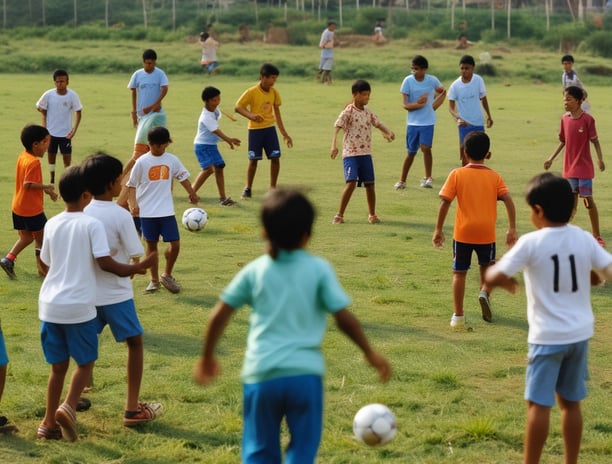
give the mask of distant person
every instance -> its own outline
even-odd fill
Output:
[[[38,111],[42,113],[42,125],[48,129],[51,136],[48,152],[48,159],[51,183],[55,183],[56,161],[56,156],[59,150],[63,157],[64,167],[71,166],[72,146],[72,141],[80,124],[82,116],[82,105],[76,92],[68,88],[69,76],[67,70],[59,69],[53,72],[55,88],[47,91],[43,94],[36,104]]]
[[[426,188],[433,188],[432,169],[433,165],[432,150],[434,131],[434,127],[436,120],[435,110],[442,104],[446,95],[446,91],[437,77],[427,74],[428,62],[425,57],[418,55],[413,58],[411,67],[412,73],[404,79],[400,89],[402,96],[402,106],[407,112],[407,121],[406,138],[407,154],[403,162],[400,179],[393,187],[397,190],[405,189],[407,176],[420,147],[423,154],[425,177],[420,181],[420,186]]]
[[[381,122],[376,115],[366,106],[370,100],[371,86],[366,80],[356,80],[352,86],[352,102],[344,108],[336,120],[331,147],[331,158],[335,159],[338,153],[337,142],[338,133],[343,129],[342,155],[345,184],[337,214],[333,218],[332,224],[344,224],[344,213],[358,182],[363,183],[365,187],[368,207],[368,223],[377,223],[381,221],[376,214],[376,201],[374,168],[372,159],[371,140],[372,127],[378,128],[390,143],[395,137],[394,133]]]
[[[219,196],[219,205],[224,206],[231,206],[237,204],[234,200],[226,195],[224,175],[225,162],[218,148],[218,141],[222,140],[229,144],[232,150],[242,142],[238,139],[230,137],[223,133],[219,127],[218,121],[221,116],[221,112],[218,107],[221,101],[221,91],[211,85],[203,89],[201,96],[204,105],[198,121],[198,128],[194,143],[195,155],[202,170],[198,175],[193,185],[193,189],[196,194],[199,189],[210,176],[214,173]]]
[[[277,67],[266,62],[260,69],[259,83],[245,91],[236,102],[235,111],[248,119],[248,165],[246,179],[246,185],[241,195],[242,199],[250,199],[252,195],[252,187],[258,163],[262,158],[264,150],[270,162],[270,189],[276,188],[280,167],[280,159],[281,153],[279,140],[276,130],[277,126],[288,148],[293,146],[292,140],[284,126],[280,110],[282,102],[280,94],[274,87],[280,72]]]
[[[459,62],[461,76],[454,81],[449,88],[448,92],[449,108],[450,113],[457,123],[459,135],[459,152],[462,165],[467,165],[467,160],[464,150],[464,140],[467,134],[474,131],[485,131],[485,123],[487,128],[492,127],[493,123],[489,107],[484,80],[479,75],[474,73],[475,61],[473,57],[469,55],[464,55]],[[486,114],[486,123],[482,111],[483,109]]]
[[[334,43],[334,32],[336,28],[336,23],[330,20],[326,29],[322,32],[319,44],[319,48],[321,49],[320,62],[319,70],[316,77],[324,84],[332,84],[333,53]]]
[[[308,252],[305,248],[311,236],[314,213],[313,205],[299,192],[277,188],[267,194],[262,205],[261,219],[268,248],[267,253],[243,267],[223,291],[206,328],[202,353],[193,373],[197,382],[204,385],[213,381],[221,371],[215,353],[216,347],[231,317],[247,304],[251,309],[247,344],[241,376],[243,387],[243,417],[242,462],[246,464],[257,463],[278,463],[282,462],[281,427],[284,418],[288,426],[290,437],[285,454],[285,463],[315,463],[322,433],[325,365],[321,344],[326,331],[327,315],[332,314],[338,328],[360,348],[369,364],[376,369],[382,382],[388,381],[391,375],[391,366],[387,360],[372,349],[358,321],[347,308],[351,301],[341,286],[333,269],[327,261]]]
[[[64,171],[59,183],[59,189],[66,206],[65,210],[49,220],[46,225],[40,258],[49,271],[41,286],[39,296],[39,317],[41,321],[40,333],[43,352],[46,360],[51,366],[47,389],[45,414],[36,434],[39,439],[65,439],[69,441],[77,441],[76,410],[80,395],[90,378],[98,352],[96,309],[96,271],[97,267],[120,276],[129,276],[144,270],[157,260],[157,255],[152,255],[137,264],[126,264],[115,261],[111,255],[103,224],[98,220],[83,213],[83,209],[90,201],[91,195],[87,190],[81,168],[73,165]],[[71,356],[77,364],[64,403],[59,404]]]
[[[443,225],[453,200],[457,198],[457,205],[453,236],[453,250],[452,254],[453,282],[452,287],[454,311],[450,323],[451,328],[461,329],[465,327],[464,298],[467,273],[471,265],[471,258],[474,251],[477,255],[480,272],[480,290],[478,298],[481,307],[482,317],[486,322],[492,322],[492,314],[490,301],[491,287],[487,285],[484,278],[487,268],[495,262],[496,248],[497,201],[502,201],[505,205],[508,217],[508,229],[505,239],[506,246],[510,247],[517,241],[515,206],[505,182],[499,174],[485,166],[485,160],[490,158],[490,139],[484,132],[472,132],[465,138],[465,150],[468,163],[463,167],[452,170],[439,194],[441,199],[432,242],[436,248],[441,248],[445,240]]]
[[[583,84],[579,78],[577,72],[573,69],[574,63],[574,57],[571,55],[564,55],[561,59],[562,65],[564,69],[562,76],[562,93],[564,93],[566,88],[572,86],[576,86],[583,90],[583,99],[581,103],[581,107],[584,112],[589,112],[591,107],[590,103],[587,101],[588,95],[585,89]]]
[[[215,74],[219,72],[219,64],[217,60],[217,49],[219,46],[219,42],[212,37],[208,32],[201,32],[199,41],[202,51],[202,55],[200,65],[207,70],[208,74]]]
[[[583,425],[581,402],[587,395],[586,382],[588,375],[587,361],[589,340],[594,334],[594,319],[590,298],[590,284],[601,283],[601,278],[612,279],[612,255],[602,248],[592,236],[579,228],[568,223],[572,215],[574,199],[571,185],[564,179],[550,173],[536,175],[528,184],[526,198],[531,210],[531,221],[537,230],[521,236],[513,247],[493,266],[488,269],[485,278],[488,286],[495,287],[499,286],[515,294],[519,284],[512,276],[522,270],[527,301],[528,339],[529,345],[524,397],[527,402],[527,419],[524,443],[524,464],[538,464],[549,432],[550,411],[556,400],[560,407],[561,429],[564,445],[564,464],[578,464]]]
[[[128,202],[132,215],[140,218],[143,236],[146,243],[146,256],[157,254],[160,235],[168,245],[164,253],[165,265],[163,273],[159,276],[159,267],[156,261],[151,267],[151,280],[144,292],[152,293],[160,290],[160,284],[172,293],[179,293],[181,288],[179,284],[173,276],[172,272],[180,251],[180,236],[175,214],[172,190],[173,180],[179,182],[189,195],[189,202],[194,205],[198,203],[199,197],[194,191],[189,180],[189,173],[177,156],[165,151],[171,142],[170,133],[165,127],[159,126],[149,130],[148,141],[150,151],[136,160],[127,183],[128,191]]]
[[[48,131],[45,127],[36,125],[28,125],[21,131],[21,140],[24,150],[17,158],[15,180],[15,189],[12,201],[12,208],[13,228],[18,232],[18,239],[6,256],[0,259],[0,265],[10,279],[16,279],[16,274],[14,268],[17,257],[21,251],[34,242],[38,274],[43,278],[46,273],[39,256],[43,241],[43,232],[47,219],[44,212],[44,194],[48,195],[55,202],[58,197],[53,184],[44,184],[40,159],[47,151],[50,141],[50,136]]]
[[[373,41],[377,44],[382,44],[386,42],[386,38],[384,37],[383,30],[383,21],[381,20],[377,20],[375,25],[374,32]]]
[[[143,371],[143,329],[137,315],[133,297],[132,280],[126,276],[122,277],[95,266],[96,288],[97,333],[101,333],[107,324],[117,342],[125,342],[128,351],[127,364],[127,391],[123,424],[130,427],[154,420],[162,408],[162,404],[140,402],[139,397]],[[104,153],[96,153],[86,158],[82,164],[84,182],[93,198],[84,210],[86,215],[97,218],[103,224],[113,259],[124,264],[138,261],[145,252],[129,212],[115,203],[112,199],[120,194],[123,168],[121,161]]]
[[[468,40],[467,36],[465,33],[461,33],[458,38],[457,41],[456,49],[464,49],[468,48],[471,44]]]
[[[563,163],[563,175],[571,184],[574,194],[574,207],[572,217],[576,214],[578,197],[582,198],[589,215],[593,235],[600,244],[605,247],[605,242],[601,236],[598,210],[593,197],[593,189],[594,167],[590,147],[591,142],[597,154],[598,166],[601,173],[606,169],[594,119],[590,114],[585,112],[580,106],[583,99],[583,90],[576,86],[569,86],[564,93],[564,107],[567,112],[562,116],[559,137],[560,142],[554,152],[544,163],[544,168],[548,170],[559,153],[565,148]]]

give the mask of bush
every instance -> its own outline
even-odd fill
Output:
[[[612,32],[606,31],[597,31],[588,36],[585,42],[586,42],[587,47],[593,54],[604,57],[608,58],[612,57]]]

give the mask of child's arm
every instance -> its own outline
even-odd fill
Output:
[[[68,139],[72,139],[76,133],[81,121],[82,115],[82,110],[79,110],[75,112],[75,122],[74,126],[66,137]]]
[[[395,135],[392,130],[391,130],[385,126],[381,123],[380,124],[380,125],[376,127],[382,132],[385,139],[389,142],[393,141],[395,139]]]
[[[287,147],[291,148],[293,145],[292,139],[291,138],[285,129],[281,116],[280,107],[276,105],[275,104],[274,109],[275,117],[277,125],[280,131],[287,146]]]
[[[189,202],[194,205],[198,203],[199,199],[200,199],[196,192],[194,192],[193,188],[189,179],[186,179],[179,183],[181,183],[181,184],[187,192],[189,196]]]
[[[560,142],[559,144],[551,156],[544,162],[544,166],[545,170],[547,170],[551,167],[552,163],[556,157],[561,151],[564,147],[565,146],[565,142]]]
[[[217,360],[214,355],[216,346],[226,327],[233,313],[233,308],[223,301],[219,301],[214,308],[207,327],[204,339],[204,344],[202,354],[194,369],[194,378],[196,382],[202,385],[208,385],[220,372],[220,368]]]
[[[481,103],[484,110],[486,114],[486,127],[489,128],[493,125],[493,121],[491,117],[488,101],[487,97],[485,96],[481,99]]]
[[[432,238],[432,243],[434,247],[439,248],[443,246],[445,239],[443,228],[444,223],[452,202],[444,198],[441,198],[441,202],[439,206],[437,219],[436,224]]]
[[[166,85],[160,87],[160,93],[156,101],[152,104],[146,107],[143,107],[142,110],[143,114],[147,114],[151,112],[159,112],[161,109],[161,103],[163,99],[167,94],[168,90],[168,86]]]
[[[43,192],[49,195],[53,202],[59,198],[57,192],[55,192],[53,184],[47,184],[28,182],[24,182],[24,189],[35,189],[33,190],[39,189],[43,190]]]
[[[46,128],[47,126],[47,110],[42,108],[37,108],[40,113],[41,113],[42,119],[42,126]]]
[[[130,89],[131,93],[131,104],[132,108],[131,115],[133,126],[133,127],[137,127],[138,125],[137,104],[137,90],[136,88],[132,88]]]
[[[504,274],[498,270],[496,264],[487,268],[484,279],[486,284],[492,287],[501,287],[511,293],[516,293],[518,286],[518,282],[512,277]]]
[[[108,256],[96,258],[96,260],[101,268],[105,271],[113,273],[120,277],[127,277],[139,273],[144,273],[144,271],[157,263],[158,255],[156,251],[149,254],[143,259],[136,263],[130,264],[126,264],[119,262]]]
[[[591,140],[594,146],[597,155],[598,161],[598,167],[602,173],[605,169],[605,164],[603,160],[603,156],[600,144],[598,138]]]
[[[339,151],[337,147],[337,136],[341,128],[336,126],[334,129],[333,137],[332,139],[331,150],[330,154],[332,159],[335,159]]]
[[[368,363],[378,371],[379,375],[380,381],[385,382],[389,380],[392,371],[391,366],[387,359],[378,353],[373,351],[364,332],[359,322],[351,312],[345,308],[334,313],[334,317],[336,322],[337,327],[345,333],[363,352]]]
[[[507,193],[501,197],[500,196],[500,200],[504,202],[507,211],[509,226],[508,230],[506,233],[505,241],[507,247],[512,247],[516,242],[518,238],[516,230],[516,211],[515,206],[510,193]]]
[[[255,122],[262,122],[264,118],[262,117],[264,116],[254,113],[251,112],[247,109],[242,107],[236,106],[234,110],[239,114],[248,119]]]
[[[414,102],[409,102],[409,94],[403,94],[403,108],[408,111],[418,110],[424,107],[427,103],[428,98],[428,94],[424,93]]]
[[[136,191],[135,187],[128,187],[127,195],[128,195],[127,201],[129,210],[132,215],[137,217],[140,215],[139,210],[139,206],[136,197]]]
[[[432,104],[432,109],[433,107],[434,111],[438,109],[438,108],[444,101],[446,97],[446,91],[447,90],[442,87],[440,87],[435,90],[437,95],[436,96]]]
[[[234,149],[234,146],[240,146],[241,142],[240,140],[236,138],[232,138],[226,135],[219,129],[216,130],[212,132],[215,134],[227,143],[229,144],[231,149]]]

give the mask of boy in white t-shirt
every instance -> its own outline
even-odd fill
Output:
[[[157,255],[153,254],[138,264],[126,264],[115,261],[111,256],[103,224],[98,220],[84,214],[83,209],[90,201],[91,195],[86,189],[81,169],[75,165],[65,170],[60,180],[59,189],[66,206],[66,210],[47,221],[40,257],[43,265],[47,267],[47,274],[39,292],[39,317],[41,321],[41,342],[46,361],[52,365],[47,388],[46,411],[37,433],[38,438],[77,440],[76,410],[80,395],[91,375],[94,363],[98,355],[96,308],[96,266],[120,276],[129,276],[144,270],[157,260]],[[77,362],[64,403],[60,405],[60,400],[66,375],[71,357]]]
[[[588,341],[594,334],[594,318],[590,300],[590,286],[601,282],[602,278],[612,279],[612,256],[588,232],[568,223],[572,214],[574,198],[570,183],[564,178],[546,172],[533,178],[528,185],[526,199],[531,209],[531,221],[538,230],[522,236],[498,263],[488,269],[485,279],[489,286],[500,286],[514,294],[518,285],[513,275],[523,268],[527,303],[527,313],[529,325],[528,341],[529,347],[525,394],[528,406],[526,432],[524,442],[524,464],[538,464],[548,433],[551,408],[557,399],[560,407],[566,464],[578,463],[582,428],[581,400],[586,397],[586,390]]]
[[[151,280],[144,292],[153,293],[160,289],[160,284],[173,293],[180,292],[180,286],[171,274],[180,250],[180,237],[174,209],[172,190],[172,183],[175,178],[189,194],[189,202],[194,205],[198,203],[199,197],[194,190],[189,180],[189,173],[178,158],[165,150],[171,142],[169,130],[159,125],[148,132],[148,142],[150,151],[136,160],[127,183],[128,191],[128,204],[132,215],[140,217],[142,233],[146,243],[146,256],[157,252],[159,237],[169,244],[164,254],[166,259],[164,272],[160,276],[157,261],[151,268]]]
[[[139,403],[139,396],[143,370],[143,330],[138,318],[133,298],[131,278],[118,276],[96,267],[96,282],[97,290],[96,305],[99,334],[108,324],[117,342],[125,342],[128,348],[127,371],[127,395],[123,425],[130,427],[154,420],[162,407],[159,403]],[[104,153],[95,153],[81,163],[86,186],[94,198],[84,210],[86,215],[97,218],[103,223],[111,254],[114,259],[122,263],[138,262],[144,250],[130,213],[112,200],[120,194],[123,168],[121,161]]]

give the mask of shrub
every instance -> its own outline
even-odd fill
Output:
[[[586,40],[586,44],[588,49],[593,53],[600,56],[609,58],[612,57],[612,32],[606,31],[597,31],[588,36]]]

